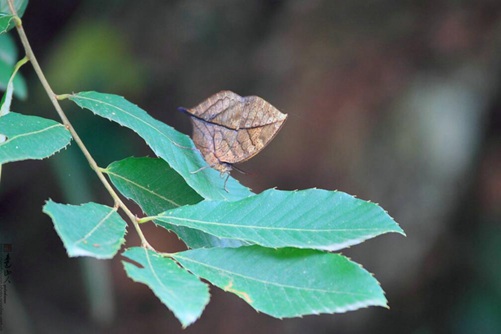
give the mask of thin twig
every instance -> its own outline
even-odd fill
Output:
[[[113,188],[100,169],[92,156],[71,124],[60,105],[58,100],[58,96],[54,93],[47,80],[34,54],[27,37],[23,28],[21,19],[17,17],[17,13],[13,4],[13,0],[8,0],[9,7],[12,13],[16,18],[16,27],[26,54],[31,63],[49,98],[66,128],[71,134],[75,142],[83,153],[89,164],[113,199],[115,203],[115,207],[120,207],[131,221],[133,224],[141,240],[143,247],[155,250],[147,241],[138,224],[138,219],[123,202]]]

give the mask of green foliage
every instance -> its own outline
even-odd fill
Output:
[[[70,133],[63,125],[52,120],[42,118],[35,116],[28,116],[12,112],[0,117],[0,134],[7,136],[6,142],[0,142],[0,164],[10,162],[31,159],[43,159],[48,157],[65,147],[70,143],[71,137]]]
[[[141,248],[136,247],[126,250],[122,255],[140,264],[142,268],[130,263],[123,261],[124,267],[129,277],[135,281],[143,283],[150,287],[158,298],[173,312],[185,328],[199,318],[210,298],[208,286],[197,278],[178,266],[172,259],[162,257],[154,252]]]
[[[79,206],[56,203],[50,200],[44,205],[43,212],[50,216],[54,224],[55,228],[65,247],[70,257],[85,256],[94,257],[100,259],[108,259],[114,256],[124,241],[126,224],[118,214],[115,208],[113,208],[95,203],[87,203]]]
[[[21,99],[25,99],[27,96],[27,92],[26,83],[23,77],[18,73],[14,73],[13,74],[17,59],[17,50],[13,41],[9,34],[2,34],[0,37],[0,90],[6,91],[10,81],[14,87],[10,88],[11,92],[6,92],[6,95],[12,95],[12,89],[15,96]]]
[[[237,201],[229,202],[205,201],[201,203],[167,211],[154,218],[159,224],[166,223],[198,229],[221,238],[231,238],[268,247],[290,247],[320,249],[332,251],[338,250],[384,233],[393,232],[403,233],[399,226],[376,204],[357,199],[342,192],[317,189],[309,189],[301,191],[283,191],[271,189],[260,194]]]
[[[217,200],[235,200],[252,195],[249,189],[243,186],[237,181],[230,177],[226,186],[228,193],[224,188],[224,180],[215,169],[207,168],[196,173],[194,172],[207,165],[189,137],[180,133],[171,127],[153,118],[140,108],[120,96],[93,92],[82,92],[69,96],[71,100],[81,107],[87,109],[100,116],[108,119],[131,129],[143,138],[157,156],[165,160],[176,172],[180,174],[189,186],[206,199]]]
[[[5,93],[2,98],[0,104],[0,116],[3,115],[7,114],[10,110],[14,91],[14,82],[16,78],[19,78],[15,75],[17,74],[20,67],[27,62],[27,58],[22,58],[16,65],[12,70],[12,74],[8,80],[6,88]]]
[[[290,248],[272,249],[255,246],[236,248],[219,248],[191,250],[174,254],[173,257],[185,268],[196,275],[205,279],[224,290],[235,294],[247,302],[258,311],[280,318],[313,314],[343,312],[373,305],[386,306],[386,300],[378,282],[365,270],[342,255],[318,251]]]
[[[112,163],[103,171],[122,195],[136,202],[149,218],[131,219],[145,247],[128,249],[122,254],[134,263],[124,262],[125,272],[135,281],[146,284],[186,327],[198,319],[209,300],[208,286],[198,278],[203,278],[224,290],[235,294],[259,311],[279,318],[325,313],[343,312],[369,306],[386,306],[387,302],[377,280],[359,265],[341,255],[329,253],[385,233],[404,233],[394,220],[378,205],[355,198],[342,192],[313,189],[294,191],[269,190],[257,195],[230,176],[225,188],[225,178],[207,165],[189,137],[150,116],[143,110],[120,96],[89,91],[64,96],[79,106],[136,132],[159,158],[129,158]],[[6,90],[0,115],[0,133],[8,138],[0,144],[0,163],[29,159],[43,159],[66,147],[71,139],[69,131],[61,124],[51,120],[9,112],[12,94],[27,95],[15,72],[23,62],[16,64],[17,54],[12,40],[0,39],[0,67],[0,86]],[[117,212],[119,205],[112,207],[91,203],[78,205],[59,204],[49,200],[42,209],[51,218],[69,256],[87,256],[103,259],[114,258],[124,241],[126,224]],[[170,254],[160,254],[149,248],[145,237],[140,232],[138,223],[152,221],[176,234],[191,250]],[[12,28],[12,16],[0,14],[0,33]],[[21,17],[28,1],[19,0],[15,3]],[[101,173],[90,156],[85,155],[97,173]],[[0,0],[0,12],[6,12],[6,0]],[[131,217],[130,210],[117,200],[121,208]],[[107,188],[116,200],[114,191]]]
[[[258,310],[277,317],[288,317],[309,314],[340,312],[370,305],[386,306],[386,301],[376,280],[356,264],[339,255],[322,252],[317,250],[338,250],[384,233],[393,232],[404,233],[396,223],[376,204],[360,200],[341,192],[312,189],[300,191],[282,191],[271,189],[255,196],[231,178],[229,193],[225,192],[222,178],[210,169],[192,174],[206,164],[193,148],[191,139],[149,116],[146,112],[119,96],[90,92],[69,95],[71,100],[96,114],[128,127],[138,133],[164,162],[149,158],[131,158],[111,164],[106,170],[117,189],[140,205],[147,214],[155,213],[154,219],[157,224],[175,232],[193,251],[169,255],[191,272],[226,290],[234,292]],[[279,298],[298,301],[292,307],[280,307],[275,304]],[[153,290],[159,289],[152,283],[154,277],[142,281]],[[269,248],[255,246],[233,248],[244,244],[258,244]],[[340,278],[335,280],[339,285],[329,285],[333,277]],[[263,271],[271,276],[263,278],[259,276]],[[325,274],[325,266],[332,268]],[[212,242],[223,238],[222,243]],[[312,248],[317,251],[301,249]]]
[[[13,0],[14,8],[16,9],[18,17],[22,17],[23,16],[28,4],[28,0]],[[0,0],[0,13],[11,13],[7,0]]]
[[[174,170],[162,159],[142,157],[144,158],[129,158],[110,164],[105,171],[109,176],[111,181],[124,196],[137,202],[145,213],[151,216],[173,208],[200,202],[203,198],[190,187],[178,173]],[[245,244],[236,240],[218,238],[198,230],[170,224],[164,222],[160,225],[176,233],[190,248],[239,246]]]
[[[15,27],[14,18],[14,16],[12,15],[7,14],[3,13],[0,13],[0,34],[2,34],[6,32]]]
[[[12,14],[8,4],[7,0],[0,0],[0,34],[4,33],[11,29],[15,27],[14,20],[13,21],[14,16],[10,14]],[[28,0],[14,0],[13,3],[19,17],[22,17],[27,7]]]
[[[18,51],[17,49],[14,41],[10,34],[1,34],[0,37],[0,61],[9,65],[12,66],[15,64],[18,58]]]
[[[113,183],[125,197],[135,200],[139,204],[146,214],[151,215],[162,212],[166,210],[200,202],[204,199],[185,183],[183,178],[162,159],[143,157],[141,158],[127,158],[123,160],[114,162],[107,167],[105,171],[109,176]]]

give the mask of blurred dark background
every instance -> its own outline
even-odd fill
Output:
[[[3,318],[6,333],[318,333],[501,333],[501,54],[501,1],[359,1],[235,1],[219,0],[171,1],[136,1],[59,0],[30,2],[23,19],[25,30],[56,94],[93,90],[122,95],[161,120],[188,134],[191,130],[188,118],[175,110],[179,106],[192,107],[219,90],[230,89],[241,95],[259,95],[290,116],[283,129],[265,151],[240,167],[249,173],[233,175],[256,192],[272,187],[283,189],[321,188],[338,189],[381,204],[405,230],[408,236],[384,235],[342,252],[374,274],[386,292],[390,309],[370,308],[344,314],[314,316],[280,321],[256,312],[241,299],[212,287],[212,299],[199,321],[183,331],[178,321],[144,285],[134,283],[125,276],[119,255],[112,261],[68,258],[51,222],[40,210],[46,199],[75,204],[91,201],[113,204],[74,145],[48,160],[13,163],[3,166],[0,190],[0,241],[12,243],[13,274]],[[63,107],[101,166],[127,156],[154,156],[138,136],[63,101]],[[28,63],[21,71],[28,81],[29,100],[14,102],[13,111],[58,119]],[[179,241],[159,229],[147,225],[145,235],[159,250],[180,250]],[[126,246],[140,245],[134,231],[130,229]]]

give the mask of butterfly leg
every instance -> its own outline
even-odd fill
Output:
[[[213,166],[207,165],[205,166],[204,166],[194,171],[190,171],[191,174],[195,174],[208,168],[210,168]]]
[[[175,142],[171,140],[172,144],[173,144],[178,147],[182,149],[186,149],[194,151],[199,150],[195,147],[191,147],[185,146],[178,144]]]
[[[221,175],[226,174],[226,177],[224,183],[224,190],[228,193],[229,193],[228,189],[226,187],[227,182],[229,178],[230,174],[231,173],[227,172],[225,173],[221,173]]]

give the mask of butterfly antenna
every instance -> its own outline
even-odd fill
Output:
[[[187,109],[183,107],[178,107],[177,110],[184,113],[189,114],[188,109]]]
[[[232,168],[236,170],[242,174],[247,175],[251,175],[251,173],[249,173],[239,168],[234,165],[232,165]]]

